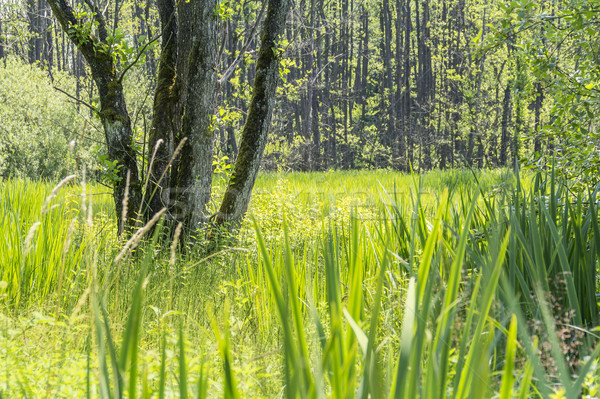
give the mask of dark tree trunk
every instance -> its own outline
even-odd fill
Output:
[[[47,5],[44,0],[42,4],[44,19],[44,41],[43,46],[44,50],[43,53],[50,76],[52,79],[52,70],[54,62],[54,51],[53,30],[53,26],[51,16],[51,11]]]
[[[516,168],[516,163],[520,161],[521,135],[524,134],[525,123],[524,122],[523,95],[526,83],[526,73],[524,69],[523,61],[521,60],[520,56],[515,54],[516,60],[516,67],[514,85],[514,107],[515,119],[512,139],[510,144],[511,152],[511,165]]]
[[[0,59],[3,59],[5,56],[5,48],[3,36],[2,20],[0,18]]]
[[[385,104],[385,109],[382,110],[386,118],[386,127],[383,141],[385,146],[390,149],[396,146],[396,130],[395,126],[396,120],[395,110],[396,112],[395,95],[393,87],[392,52],[391,48],[393,40],[392,33],[392,16],[389,4],[389,0],[383,0],[382,5],[382,11],[381,18],[383,34],[383,42],[382,44],[384,69],[382,83],[382,105]],[[396,159],[392,159],[392,164],[395,164]],[[394,155],[397,151],[392,150]]]
[[[113,195],[117,215],[119,234],[123,231],[123,226],[134,226],[138,218],[137,213],[140,209],[141,195],[141,189],[136,160],[136,154],[132,146],[132,132],[131,123],[125,101],[122,83],[116,72],[112,55],[106,52],[104,42],[107,38],[107,34],[105,22],[99,10],[95,10],[98,24],[98,39],[89,36],[80,38],[73,32],[72,27],[79,24],[71,7],[66,0],[48,0],[53,12],[64,31],[71,31],[70,36],[88,62],[99,93],[101,108],[99,115],[104,128],[109,160],[117,162],[118,168],[116,172]],[[122,220],[124,202],[128,205],[125,220]]]
[[[321,142],[319,124],[318,90],[317,89],[319,77],[317,74],[319,69],[319,55],[315,56],[315,52],[318,52],[319,41],[316,23],[316,0],[312,0],[310,8],[310,23],[311,27],[308,31],[310,35],[306,66],[311,71],[307,88],[307,128],[309,132],[307,136],[311,138],[310,151],[310,169],[316,171],[321,170]]]
[[[367,9],[363,5],[362,7],[363,11],[361,19],[363,24],[363,52],[361,55],[362,66],[361,70],[362,74],[361,79],[361,119],[363,122],[366,118],[367,93],[368,77],[368,67],[370,54],[369,53],[369,17]]]
[[[404,4],[404,38],[403,59],[404,63],[403,70],[403,87],[401,103],[401,111],[402,129],[403,133],[406,138],[406,159],[401,165],[401,170],[408,170],[410,164],[414,164],[413,152],[414,154],[414,135],[412,127],[413,117],[412,118],[413,103],[411,93],[411,67],[410,58],[412,22],[411,15],[411,4],[410,0],[406,0]]]
[[[30,36],[28,46],[28,53],[29,63],[32,64],[39,60],[39,52],[37,47],[38,41],[38,37],[40,34],[38,26],[39,19],[36,0],[27,0],[27,9],[28,25]]]
[[[112,31],[115,33],[119,25],[119,18],[121,6],[120,4],[120,0],[113,0],[114,2],[114,8],[113,23],[113,27]]]
[[[146,31],[147,37],[149,38],[153,36],[153,27],[150,20],[150,6],[153,1],[147,0],[146,5],[144,12],[145,23],[144,24]],[[152,51],[148,51],[148,54],[146,59],[147,71],[150,76],[154,76],[156,69],[156,65],[155,58]]]
[[[420,8],[417,0],[415,0],[417,47],[418,77],[416,82],[417,90],[417,104],[418,108],[417,129],[421,145],[423,164],[419,166],[426,170],[431,168],[431,149],[430,145],[431,137],[430,121],[431,105],[433,101],[435,88],[433,76],[432,58],[430,44],[429,5],[428,0],[422,1],[422,19],[420,15]]]
[[[537,82],[534,85],[536,92],[536,97],[534,101],[534,109],[535,119],[534,132],[535,136],[534,143],[534,155],[538,160],[542,155],[542,141],[540,136],[541,132],[541,117],[540,119],[541,110],[544,99],[543,87],[542,87],[541,83]]]
[[[344,137],[349,149],[348,137],[349,125],[348,93],[349,79],[349,62],[348,57],[350,44],[349,43],[349,27],[348,4],[348,0],[343,0],[340,12],[341,19],[340,36],[338,53],[333,54],[340,54],[342,59],[340,71],[341,85],[341,95],[339,104],[342,111],[343,119]]]
[[[511,90],[510,83],[507,83],[504,93],[504,97],[502,103],[503,110],[502,114],[501,129],[500,147],[499,160],[500,166],[507,166],[507,161],[509,145],[509,126],[511,115]]]
[[[218,226],[228,222],[235,226],[240,224],[249,205],[252,189],[257,176],[260,163],[267,139],[279,75],[278,71],[280,60],[279,54],[275,51],[279,37],[284,32],[286,17],[289,5],[289,0],[269,0],[267,14],[262,35],[256,68],[256,77],[248,115],[243,130],[239,153],[234,166],[234,170],[215,221]]]
[[[174,148],[174,135],[176,131],[175,121],[177,105],[177,94],[174,89],[176,76],[177,50],[177,21],[175,13],[175,4],[173,0],[157,0],[161,26],[163,34],[161,46],[162,51],[159,63],[157,80],[154,99],[152,124],[150,129],[148,146],[150,154],[155,154],[153,162],[149,167],[148,178],[148,190],[146,197],[148,202],[146,210],[146,220],[151,219],[153,215],[169,205],[170,195],[170,183],[169,162]]]
[[[315,171],[321,170],[321,134],[319,126],[319,100],[316,92],[313,92],[312,98],[311,111],[312,150],[311,159],[311,169]]]
[[[227,134],[226,145],[226,154],[229,158],[231,162],[232,161],[237,157],[238,152],[238,148],[235,135],[235,131],[233,127],[234,126],[228,126],[226,129]]]
[[[396,107],[395,115],[396,119],[396,137],[392,147],[392,155],[395,167],[401,170],[406,170],[406,134],[403,124],[404,110],[403,85],[403,75],[409,71],[405,71],[405,62],[404,58],[405,54],[404,47],[406,38],[404,33],[408,28],[405,16],[406,12],[404,0],[396,0],[396,73],[395,77],[396,93],[395,97]]]
[[[62,49],[59,42],[59,35],[55,25],[54,21],[54,19],[52,23],[54,34],[55,45],[56,63],[57,69],[60,71],[64,70],[64,65],[62,65],[62,61],[63,57],[62,52],[66,51],[65,50],[63,45]]]
[[[175,142],[180,142],[185,138],[187,139],[181,150],[171,183],[172,188],[176,188],[174,216],[192,230],[204,224],[211,193],[213,152],[213,124],[212,117],[215,111],[215,91],[217,79],[216,65],[217,59],[217,16],[215,12],[216,0],[180,2],[178,8],[179,23],[178,40],[179,44],[178,51],[181,55],[178,59],[179,98],[182,105],[183,118],[181,128],[175,137]]]
[[[469,159],[472,165],[476,165],[479,169],[483,167],[483,154],[482,133],[480,127],[480,123],[479,119],[481,111],[481,99],[482,91],[481,89],[486,58],[485,54],[477,61],[479,64],[479,68],[477,76],[477,93],[474,100],[474,105],[472,113],[472,133],[474,137],[475,143],[477,146],[477,154],[474,159]],[[482,23],[483,29],[481,38],[482,42],[485,41],[487,8],[484,8]]]

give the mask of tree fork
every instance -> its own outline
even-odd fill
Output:
[[[172,194],[170,210],[173,217],[184,224],[186,235],[201,226],[206,220],[207,207],[211,196],[213,144],[212,117],[215,112],[215,96],[217,80],[216,66],[218,35],[218,18],[215,12],[216,0],[181,2],[178,5],[178,51],[177,72],[178,108],[183,116],[174,139],[176,144],[187,138],[181,149],[181,153],[172,168],[171,182]]]

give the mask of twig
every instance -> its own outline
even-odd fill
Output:
[[[108,36],[106,26],[106,22],[103,16],[103,14],[92,0],[84,0],[87,5],[88,5],[95,15],[94,16],[99,25],[98,30],[99,38],[101,42],[105,42]]]
[[[74,96],[59,88],[60,87],[53,86],[54,89],[64,94],[70,98],[86,106],[96,113],[98,113],[98,110],[94,107],[88,103]]]
[[[121,83],[127,71],[137,63],[141,56],[146,50],[149,46],[151,44],[157,41],[163,34],[163,32],[159,33],[159,34],[149,41],[141,48],[133,62],[132,62],[125,67],[121,73],[118,79],[118,82]]]
[[[250,33],[247,37],[246,42],[233,62],[228,68],[220,79],[218,80],[217,85],[219,87],[223,85],[228,79],[235,69],[248,48],[254,37],[254,35],[266,8],[267,3],[268,2],[264,1],[260,12],[255,23],[252,28]]]

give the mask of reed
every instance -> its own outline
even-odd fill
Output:
[[[8,366],[0,372],[12,378],[0,379],[0,393],[34,396],[44,391],[55,397],[73,395],[72,380],[81,381],[78,397],[186,397],[389,398],[580,397],[600,393],[597,299],[597,267],[600,251],[597,190],[575,195],[551,174],[516,178],[504,171],[477,174],[457,170],[416,176],[362,172],[260,176],[251,219],[243,226],[235,247],[207,256],[201,248],[168,243],[158,215],[156,228],[141,227],[131,243],[102,241],[77,210],[77,200],[67,207],[70,187],[61,188],[39,214],[52,187],[42,186],[37,202],[12,211],[20,226],[19,235],[9,236],[23,254],[15,266],[2,269],[5,309],[25,315],[27,309],[43,309],[51,302],[62,316],[29,323],[27,335],[63,337],[55,356],[85,372],[59,378],[48,376],[44,389],[31,383],[31,374],[40,372],[34,356],[22,357],[37,350],[20,342],[13,317],[4,318],[6,327],[0,327]],[[2,198],[23,194],[32,188],[11,181],[3,187]],[[54,249],[39,238],[53,235],[60,244]],[[335,182],[323,189],[315,189],[314,179]],[[57,263],[37,269],[32,259]],[[45,234],[54,222],[62,227]]]

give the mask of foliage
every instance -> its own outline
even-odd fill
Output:
[[[573,1],[543,2],[526,1],[509,3],[503,7],[505,14],[502,27],[498,33],[504,38],[515,43],[518,50],[526,59],[536,80],[542,84],[545,92],[552,99],[552,107],[549,121],[538,134],[549,140],[553,149],[546,162],[553,160],[556,168],[564,177],[584,186],[597,183],[600,170],[599,141],[597,116],[600,111],[600,92],[596,86],[600,76],[600,62],[596,54],[600,29],[600,1]]]
[[[107,217],[108,207],[106,201],[111,198],[103,187],[82,188],[86,194],[82,199],[80,187],[72,186],[72,178],[64,181],[62,187],[54,188],[48,183],[9,179],[0,183],[0,207],[3,216],[0,221],[3,242],[0,246],[0,280],[8,283],[4,300],[10,302],[15,309],[19,309],[21,305],[43,301],[54,292],[58,291],[59,301],[76,301],[75,295],[85,283],[86,276],[82,272],[81,264],[86,262],[86,252],[93,248],[98,251],[110,251],[110,234],[97,235],[102,226],[93,227],[94,222],[93,215],[97,215],[101,220]]]
[[[282,50],[279,87],[265,166],[269,170],[310,170],[390,167],[406,171],[453,167],[513,166],[517,160],[542,170],[554,158],[564,176],[582,184],[595,182],[598,170],[596,130],[598,63],[595,53],[598,19],[598,1],[516,1],[495,3],[467,0],[409,2],[403,1],[347,1],[343,3],[310,1],[296,3],[278,51]],[[151,91],[155,86],[161,39],[157,10],[147,2],[121,1],[118,7],[108,7],[105,0],[97,4],[107,20],[108,46],[118,71],[128,70],[124,78],[138,153],[149,152],[144,146],[151,117]],[[264,16],[259,2],[244,0],[218,2],[219,28],[223,38],[215,68],[222,78],[231,65],[234,71],[220,85],[217,127],[232,128],[239,134],[249,102],[255,73],[259,26]],[[79,80],[80,88],[74,91],[95,106],[94,93],[83,94],[81,88],[93,86],[89,70],[72,47],[62,44],[56,21],[39,17],[51,12],[42,1],[29,11],[19,2],[0,5],[4,53],[29,60],[30,64],[64,72]],[[97,28],[93,13],[85,4],[77,9],[80,24],[71,32],[80,36]],[[425,71],[431,71],[432,86],[423,86]],[[221,153],[233,157],[224,142]],[[149,157],[142,155],[139,160],[143,165]]]
[[[98,135],[89,127],[82,126],[76,108],[61,94],[54,90],[47,73],[40,69],[23,63],[11,57],[0,64],[0,176],[6,178],[55,179],[67,175],[69,171],[80,170],[84,167],[91,171],[95,169],[95,163],[90,144],[99,139]],[[55,71],[54,79],[58,81],[57,85],[66,91],[74,92],[74,83],[72,78],[65,74]]]

